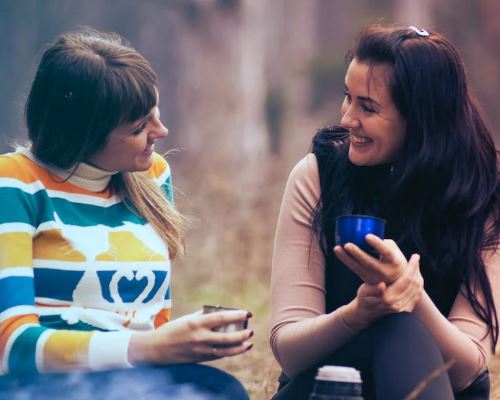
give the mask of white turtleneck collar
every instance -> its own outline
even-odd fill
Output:
[[[113,175],[117,173],[101,169],[87,163],[81,162],[67,181],[77,186],[93,192],[101,192],[107,187]],[[63,179],[66,179],[71,173],[73,169],[64,170],[51,165],[46,164],[37,159],[29,149],[22,147],[18,147],[15,151],[25,155],[29,158]]]

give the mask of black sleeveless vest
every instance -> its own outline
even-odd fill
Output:
[[[370,167],[361,167],[353,165],[348,158],[348,132],[344,129],[337,126],[320,130],[313,139],[312,151],[317,158],[322,198],[328,197],[329,203],[322,204],[322,218],[317,222],[322,225],[325,257],[326,312],[328,313],[353,300],[362,282],[360,278],[341,262],[337,258],[333,252],[335,233],[335,217],[345,214],[365,214],[384,218],[387,222],[386,236],[396,241],[407,258],[416,251],[415,246],[404,238],[405,229],[404,222],[391,214],[391,207],[385,194],[390,193],[391,165],[385,165]],[[426,291],[443,315],[447,316],[458,292],[459,283],[449,277],[437,277],[425,268],[426,262],[422,257],[420,265]]]

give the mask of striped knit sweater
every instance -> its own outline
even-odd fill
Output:
[[[133,331],[153,329],[168,321],[170,316],[170,263],[167,247],[150,225],[133,213],[106,185],[102,191],[91,191],[78,176],[65,182],[22,149],[0,157],[0,374],[50,372],[78,369],[93,370],[128,367],[127,354],[129,340]],[[164,190],[168,199],[172,201],[170,169],[163,158],[156,154],[149,174]]]

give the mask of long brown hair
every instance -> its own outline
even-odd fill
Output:
[[[62,34],[45,51],[42,57],[26,103],[25,115],[32,152],[39,160],[62,169],[73,170],[78,164],[87,160],[104,146],[111,131],[123,123],[132,122],[148,114],[157,102],[157,77],[149,62],[117,34],[101,32],[87,28],[79,31]],[[144,172],[120,172],[111,181],[113,190],[124,198],[125,202],[152,225],[168,246],[170,257],[174,258],[182,250],[184,219],[165,197],[161,189]]]

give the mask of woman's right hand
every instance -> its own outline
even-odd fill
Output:
[[[346,324],[355,331],[359,331],[368,327],[374,322],[384,316],[392,313],[405,312],[412,312],[423,292],[423,279],[420,273],[419,262],[420,257],[414,253],[409,261],[407,267],[401,276],[394,282],[388,286],[383,282],[371,285],[365,283],[360,286],[357,292],[356,298],[350,303],[345,306],[342,312],[342,316]]]
[[[216,332],[211,329],[232,323],[244,321],[251,317],[251,313],[240,310],[232,310],[206,314],[199,312],[187,315],[167,323],[152,332],[133,334],[129,345],[129,363],[138,364],[144,363],[157,364],[192,363],[213,360],[224,357],[237,355],[248,351],[253,345],[248,341],[253,335],[253,331],[249,329],[233,332]]]

